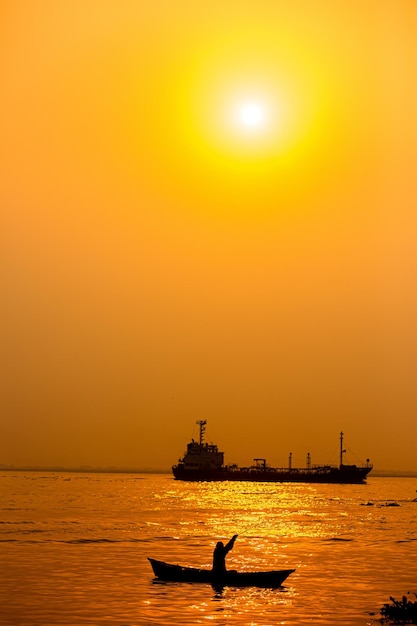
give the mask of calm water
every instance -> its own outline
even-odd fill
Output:
[[[198,624],[257,625],[376,625],[380,609],[390,596],[399,597],[408,591],[417,592],[417,479],[369,478],[367,485],[351,486],[229,483],[193,484],[177,482],[167,475],[85,474],[0,472],[0,626],[116,625],[120,626]],[[147,557],[196,566],[210,566],[215,541],[230,538],[235,532],[242,533],[228,557],[228,567],[241,570],[297,568],[280,590],[227,588],[218,594],[210,586],[155,582]]]

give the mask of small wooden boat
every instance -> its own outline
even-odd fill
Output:
[[[208,583],[216,587],[229,586],[243,587],[250,586],[269,588],[273,588],[280,587],[286,578],[295,571],[294,569],[251,572],[239,572],[232,570],[228,570],[222,577],[214,576],[212,571],[207,569],[201,569],[170,564],[150,558],[149,559],[153,570],[156,577],[165,581]]]

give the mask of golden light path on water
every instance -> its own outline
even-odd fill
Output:
[[[293,485],[289,488],[281,485],[274,486],[261,483],[231,483],[214,483],[208,492],[202,493],[198,487],[187,495],[186,499],[190,505],[195,504],[206,506],[208,518],[203,523],[214,528],[224,529],[225,519],[228,526],[241,534],[251,533],[262,536],[279,535],[300,536],[305,535],[306,527],[303,521],[305,516],[309,516],[308,535],[318,537],[323,535],[323,527],[320,522],[322,518],[328,518],[328,504],[324,497],[321,502],[322,511],[312,513],[312,502],[316,509],[319,499],[317,495],[315,486]],[[229,520],[227,515],[233,506],[233,518]],[[174,495],[174,492],[168,492],[167,496]],[[341,521],[346,514],[342,513]],[[279,527],[276,526],[279,519]],[[315,525],[313,520],[318,521]]]

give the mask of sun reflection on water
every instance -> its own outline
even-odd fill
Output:
[[[237,533],[241,540],[250,538],[253,546],[255,538],[272,538],[277,541],[284,537],[288,539],[306,536],[313,538],[326,536],[329,517],[329,501],[317,493],[316,487],[277,485],[258,483],[225,483],[211,484],[208,490],[206,483],[188,485],[184,492],[184,486],[181,486],[183,497],[191,508],[195,509],[201,523],[201,533],[221,538]],[[333,511],[330,516],[332,525],[340,518],[340,528],[342,531],[345,521],[346,511]],[[179,520],[181,526],[187,525]],[[172,492],[166,496],[175,496]]]

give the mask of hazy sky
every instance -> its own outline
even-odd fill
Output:
[[[417,216],[417,3],[413,0],[294,0],[156,0],[2,0],[0,11],[0,169],[2,324],[0,465],[79,465],[169,468],[183,452],[198,419],[208,419],[207,436],[225,450],[227,462],[249,463],[255,457],[266,457],[272,465],[285,465],[292,450],[294,466],[304,465],[306,452],[311,452],[313,463],[330,462],[343,429],[348,447],[363,461],[369,456],[378,469],[417,470]]]

